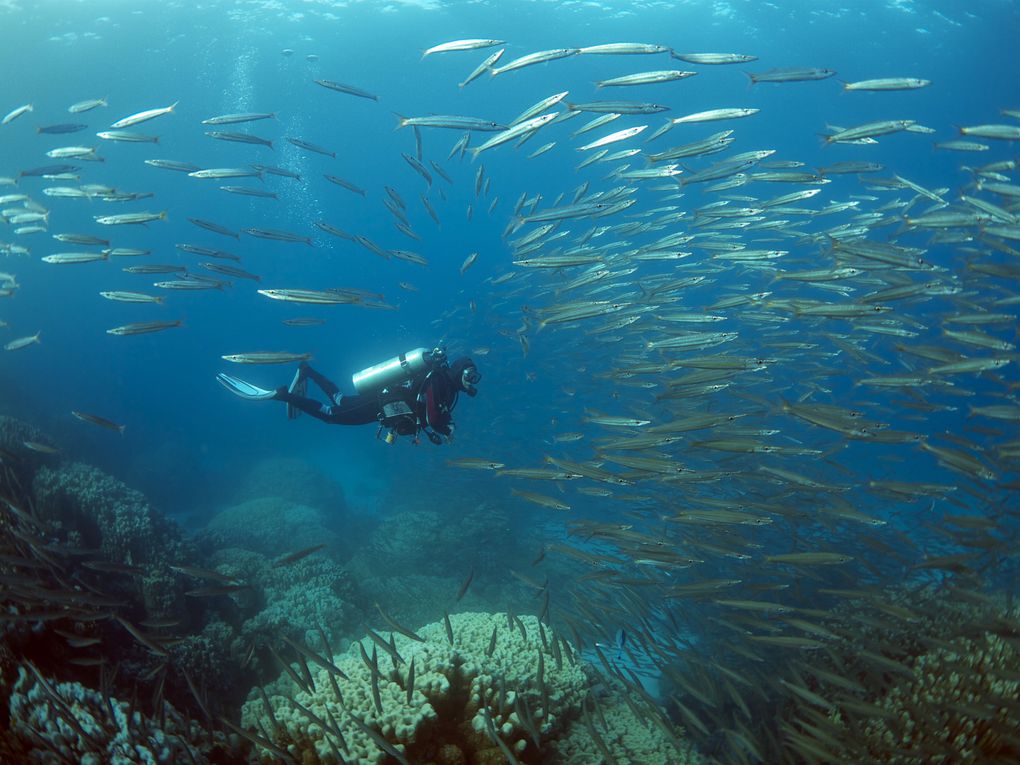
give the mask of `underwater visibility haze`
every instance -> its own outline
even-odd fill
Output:
[[[1020,608],[1016,605],[1020,418],[1020,172],[1020,7],[1006,0],[535,2],[213,0],[202,2],[0,0],[0,708],[2,762],[658,765],[688,763],[1004,763],[1020,761]],[[356,374],[390,360],[387,378]]]

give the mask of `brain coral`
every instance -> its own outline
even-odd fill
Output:
[[[257,688],[243,707],[242,725],[289,751],[301,763],[336,762],[339,751],[348,763],[370,765],[398,760],[426,763],[506,763],[505,750],[521,762],[539,762],[542,742],[563,732],[570,717],[577,715],[590,685],[584,670],[533,616],[509,617],[505,614],[463,613],[449,617],[452,645],[443,622],[430,624],[417,631],[421,642],[396,632],[389,638],[395,651],[382,649],[369,639],[353,644],[347,653],[333,658],[337,672],[314,666],[302,690],[287,673],[267,689],[268,708]],[[369,668],[376,653],[378,672]],[[414,683],[409,683],[413,661]],[[499,737],[496,743],[486,729]]]

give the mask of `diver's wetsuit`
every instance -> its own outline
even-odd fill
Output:
[[[290,392],[286,387],[279,388],[273,397],[328,424],[359,425],[377,422],[398,435],[415,436],[423,430],[433,443],[441,443],[440,435],[451,439],[453,431],[452,411],[456,404],[460,390],[474,396],[474,389],[469,390],[461,383],[464,369],[475,365],[467,356],[454,361],[452,367],[444,363],[419,374],[407,383],[378,393],[359,395],[341,395],[338,386],[305,363],[301,365],[302,375],[316,383],[328,397],[331,404],[322,404],[316,400]]]
[[[303,374],[314,382],[328,397],[332,404],[322,404],[317,400],[290,393],[285,387],[278,389],[275,398],[281,400],[302,411],[327,423],[347,425],[361,425],[378,421],[379,405],[378,396],[345,395],[337,401],[340,390],[336,384],[308,365],[303,365]]]

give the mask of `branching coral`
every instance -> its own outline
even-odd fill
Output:
[[[45,678],[34,669],[22,666],[10,698],[10,735],[4,743],[6,762],[33,762],[59,765],[70,761],[90,765],[127,765],[133,763],[148,765],[186,761],[202,764],[210,762],[210,754],[214,749],[227,750],[223,735],[210,733],[181,715],[167,703],[164,708],[164,718],[160,724],[145,716],[126,702],[113,698],[105,699],[100,693],[76,683],[55,683]]]
[[[568,659],[569,653],[548,634],[542,635],[537,619],[527,616],[510,619],[504,614],[466,613],[450,616],[451,644],[444,623],[434,623],[417,630],[422,642],[395,632],[392,644],[399,659],[385,651],[377,656],[378,673],[367,656],[380,650],[367,638],[333,661],[344,676],[323,668],[312,674],[312,687],[301,690],[286,675],[268,689],[268,709],[257,689],[243,708],[242,725],[260,735],[264,733],[304,762],[336,762],[335,746],[349,763],[373,765],[387,759],[386,746],[417,762],[504,762],[501,747],[506,747],[522,762],[539,762],[541,742],[562,733],[568,719],[578,713],[589,686],[584,669]],[[489,736],[490,724],[500,743]],[[413,688],[409,678],[414,663]]]
[[[1020,609],[1014,609],[997,622],[1002,634],[987,630],[976,630],[974,636],[960,636],[917,657],[911,665],[915,678],[899,681],[876,703],[889,713],[866,720],[861,729],[867,750],[887,762],[908,764],[929,762],[939,758],[947,762],[1020,762],[1020,709],[1017,705],[1020,683]]]

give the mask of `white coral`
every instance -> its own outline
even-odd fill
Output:
[[[124,765],[136,763],[155,765],[180,761],[183,756],[181,739],[189,741],[202,735],[194,725],[187,722],[167,703],[163,729],[137,711],[130,711],[128,703],[112,698],[107,707],[101,694],[76,683],[56,683],[48,681],[49,692],[33,674],[22,665],[9,702],[11,732],[32,747],[31,755],[35,762],[58,765],[70,761],[96,765]],[[196,762],[203,763],[208,760],[192,746],[191,752]],[[50,691],[62,700],[59,705],[52,697]],[[68,720],[68,711],[73,721]]]
[[[299,689],[285,676],[268,689],[275,718],[281,727],[273,737],[297,755],[311,746],[323,760],[333,760],[326,733],[292,702],[289,696],[321,719],[335,718],[349,748],[344,758],[358,765],[375,765],[386,757],[374,740],[352,720],[352,714],[382,735],[391,746],[426,750],[452,744],[469,751],[494,747],[485,732],[488,715],[505,743],[519,752],[533,745],[527,728],[515,712],[515,700],[528,709],[542,737],[562,728],[561,716],[576,714],[587,692],[588,682],[582,667],[550,649],[552,637],[547,630],[544,650],[537,618],[523,615],[511,627],[505,614],[465,613],[449,617],[455,641],[451,646],[443,623],[432,623],[416,631],[425,642],[415,641],[398,633],[394,634],[396,648],[405,663],[396,665],[387,653],[377,650],[380,673],[378,688],[383,713],[378,712],[373,699],[372,674],[356,642],[345,655],[334,657],[334,662],[350,679],[337,679],[346,709],[336,701],[327,669],[313,670],[314,690],[310,693]],[[244,706],[241,724],[250,730],[271,732],[272,724],[257,691]],[[413,696],[408,704],[406,688],[409,667],[413,658],[416,673]],[[497,635],[493,652],[488,651],[494,627]],[[374,644],[366,638],[361,643],[369,654]],[[540,655],[543,675],[539,679]]]

